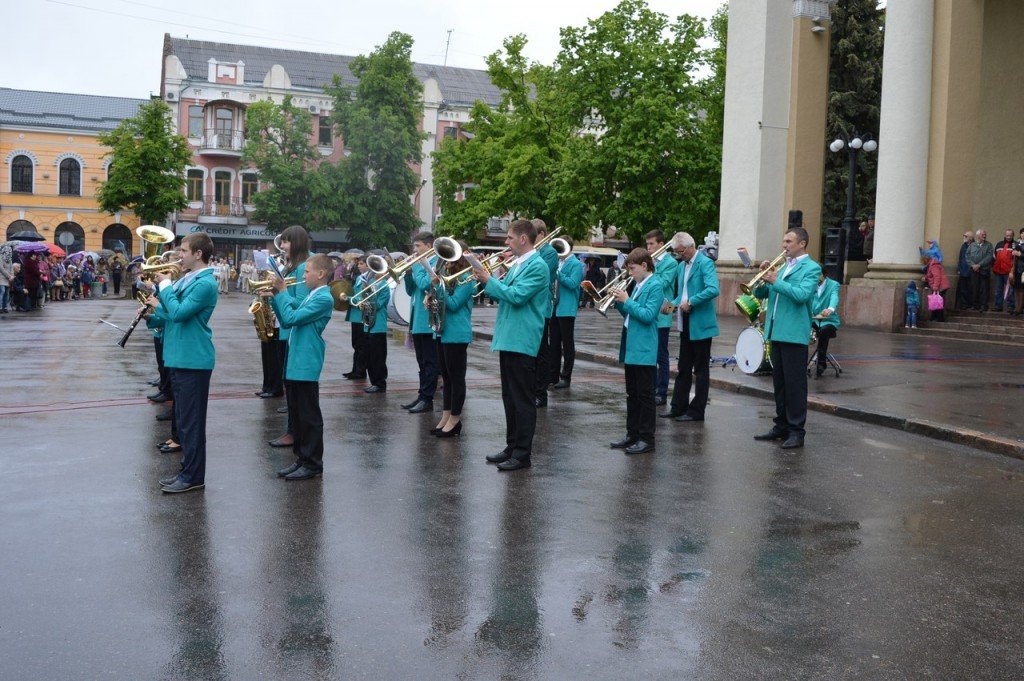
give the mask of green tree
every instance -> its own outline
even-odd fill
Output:
[[[414,74],[411,59],[412,37],[395,31],[370,54],[353,58],[349,69],[360,82],[354,87],[345,86],[338,75],[326,90],[334,100],[332,120],[344,140],[348,156],[336,171],[325,170],[325,182],[344,194],[350,242],[360,246],[384,246],[390,248],[408,243],[412,234],[421,227],[411,199],[419,187],[418,177],[409,165],[422,161],[422,142],[426,135],[420,131],[422,85]]]
[[[256,102],[249,106],[246,115],[246,140],[242,163],[257,168],[263,188],[253,196],[254,213],[253,220],[266,225],[271,231],[280,231],[291,224],[302,224],[312,231],[321,228],[310,218],[318,153],[312,141],[312,124],[310,114],[292,104],[292,97],[287,95],[280,106],[269,100]]]
[[[191,158],[191,152],[187,141],[183,136],[175,134],[170,108],[160,100],[152,100],[140,106],[136,116],[124,120],[115,130],[99,135],[99,141],[112,150],[105,155],[110,159],[109,178],[100,185],[97,196],[101,210],[110,213],[131,209],[146,224],[163,224],[171,212],[185,208],[188,204],[184,193],[185,170]]]
[[[589,223],[564,224],[550,209],[548,199],[553,176],[562,162],[564,151],[574,132],[558,115],[552,68],[527,61],[523,54],[527,41],[525,36],[517,35],[504,40],[504,50],[493,53],[487,59],[489,77],[502,94],[500,103],[494,108],[481,101],[475,103],[465,130],[474,136],[469,140],[446,140],[435,154],[434,177],[441,209],[440,231],[472,240],[489,218],[509,214],[513,216],[540,217],[550,224],[560,224],[578,238],[587,234]],[[464,192],[464,200],[457,200],[456,193]]]
[[[878,0],[848,0],[833,7],[828,106],[825,146],[837,138],[869,134],[877,139],[879,130],[884,30],[884,10],[878,9]],[[848,171],[848,154],[826,152],[822,226],[838,226],[845,214]],[[855,205],[865,214],[873,206],[876,187],[877,154],[861,153],[858,158],[858,173]]]
[[[624,0],[615,8],[580,28],[566,28],[561,31],[561,50],[556,60],[557,97],[566,120],[584,126],[584,132],[555,175],[547,206],[569,224],[587,223],[617,226],[619,235],[638,243],[646,232],[657,227],[672,232],[686,227],[698,237],[710,227],[717,212],[720,165],[720,140],[711,145],[703,129],[708,126],[707,93],[695,76],[706,56],[698,45],[705,35],[704,21],[686,14],[671,21],[664,15],[650,10],[643,0]]]

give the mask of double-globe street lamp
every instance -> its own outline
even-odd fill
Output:
[[[857,229],[855,214],[855,197],[857,158],[861,151],[871,153],[877,150],[879,144],[869,136],[854,135],[851,139],[836,138],[829,146],[830,151],[837,154],[845,149],[848,155],[849,163],[846,210],[840,229],[830,228],[826,236],[825,263],[829,276],[842,283],[847,247],[852,230]]]

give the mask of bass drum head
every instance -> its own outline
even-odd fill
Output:
[[[769,347],[759,329],[751,327],[744,330],[740,333],[736,343],[735,354],[737,365],[744,374],[753,374],[770,370]]]
[[[412,298],[405,288],[404,283],[396,284],[393,280],[391,283],[391,296],[387,311],[388,319],[394,324],[402,326],[408,326],[411,320],[411,312]]]

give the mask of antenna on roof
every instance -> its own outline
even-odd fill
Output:
[[[451,37],[454,29],[448,29],[447,32],[447,37],[445,50],[444,55],[443,67],[447,65],[447,60]]]

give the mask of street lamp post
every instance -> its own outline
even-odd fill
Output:
[[[834,153],[838,153],[846,149],[849,162],[846,209],[841,228],[828,228],[826,236],[826,252],[824,260],[828,276],[842,283],[843,279],[847,246],[852,230],[856,229],[855,204],[856,172],[858,155],[862,151],[871,153],[877,150],[879,144],[868,136],[855,135],[850,139],[837,138],[828,147]]]

